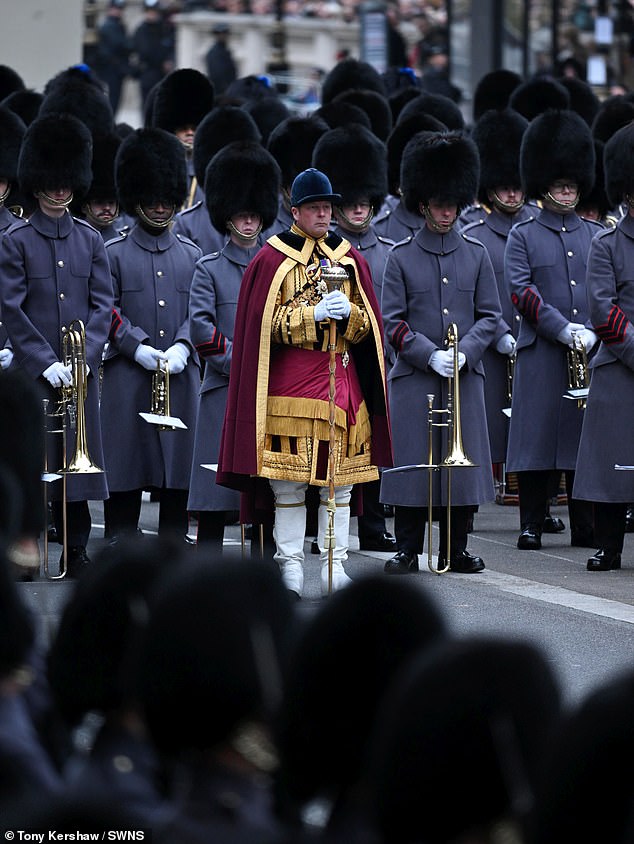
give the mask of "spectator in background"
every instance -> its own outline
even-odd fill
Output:
[[[160,4],[160,0],[143,0],[144,14],[144,19],[134,31],[132,43],[132,48],[136,56],[136,70],[141,90],[141,98],[143,105],[151,89],[174,68],[174,51],[175,47],[173,30],[164,21]]]
[[[125,0],[109,0],[106,16],[98,31],[98,46],[95,70],[100,78],[106,83],[113,114],[118,110],[123,82],[130,71],[129,61],[131,50],[131,44],[123,20],[123,12],[125,8]]]
[[[400,17],[400,10],[397,2],[389,2],[386,7],[387,42],[388,64],[389,67],[404,67],[408,65],[406,43],[404,38],[399,29]]]
[[[421,88],[427,93],[445,96],[456,103],[460,103],[462,99],[462,91],[451,82],[449,72],[449,58],[447,46],[440,43],[432,47],[422,71],[421,82]]]
[[[220,22],[213,25],[212,32],[216,40],[206,54],[206,70],[209,80],[213,83],[216,96],[223,94],[228,86],[237,78],[237,67],[228,44],[230,29],[228,23]]]

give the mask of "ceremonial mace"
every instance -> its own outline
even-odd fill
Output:
[[[333,559],[333,554],[335,546],[335,534],[334,523],[336,507],[335,498],[335,455],[336,441],[335,418],[336,406],[335,402],[336,390],[336,356],[337,332],[336,319],[330,317],[328,346],[329,354],[329,430],[328,469],[329,495],[327,503],[328,524],[325,536],[325,548],[328,552],[328,594],[332,593]],[[328,292],[339,290],[348,277],[346,270],[342,265],[329,263],[322,265],[321,279],[325,282]]]

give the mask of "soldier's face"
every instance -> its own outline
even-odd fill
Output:
[[[368,199],[362,199],[354,203],[341,206],[341,211],[343,218],[356,226],[363,225],[368,220],[371,209],[371,205]],[[337,219],[340,219],[340,215],[336,210],[335,212]]]
[[[445,230],[449,230],[452,226],[457,218],[458,208],[457,204],[431,199],[428,204],[428,209],[429,215],[436,227],[428,226],[434,230],[438,231]]]
[[[512,206],[523,202],[524,195],[521,189],[517,186],[513,187],[499,186],[495,188],[494,193],[501,202],[505,205]]]
[[[102,200],[92,200],[88,205],[90,212],[95,219],[106,224],[112,221],[117,216],[118,208],[117,202],[114,198],[109,200],[106,199]]]
[[[562,179],[557,181],[550,185],[548,191],[555,200],[560,203],[573,205],[578,199],[579,194],[577,183],[571,180]]]
[[[194,138],[196,127],[193,125],[186,125],[186,126],[177,128],[174,133],[176,136],[186,148],[191,149],[193,145]]]
[[[41,210],[50,217],[61,217],[65,213],[68,202],[72,197],[73,193],[70,188],[62,187],[61,188],[49,189],[42,191],[37,194],[37,199]]]
[[[238,233],[247,239],[252,238],[259,230],[262,221],[260,216],[252,212],[240,212],[231,217],[231,222]]]
[[[142,210],[151,222],[159,223],[163,223],[173,215],[174,211],[174,206],[163,201],[158,200],[150,205],[142,206]]]
[[[291,210],[295,223],[308,235],[313,238],[318,239],[324,236],[328,231],[330,225],[332,214],[332,206],[330,202],[324,201],[305,202],[299,207],[292,206]]]

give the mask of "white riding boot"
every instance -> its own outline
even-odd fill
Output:
[[[301,597],[303,589],[304,577],[303,567],[304,555],[304,546],[306,523],[306,509],[304,501],[304,490],[296,490],[299,485],[288,482],[272,481],[271,485],[276,496],[275,519],[273,534],[276,547],[274,558],[278,563],[284,584],[287,588]],[[280,489],[287,484],[295,489]]]
[[[332,558],[332,592],[343,588],[352,582],[345,572],[343,564],[348,558],[349,529],[350,519],[350,497],[351,487],[347,486],[335,489],[334,537],[335,541]],[[318,514],[318,542],[320,550],[321,576],[321,586],[322,596],[327,596],[329,592],[329,575],[328,552],[325,543],[328,529],[329,513],[326,505],[328,489],[322,488],[325,492],[325,496],[320,492],[320,504]]]

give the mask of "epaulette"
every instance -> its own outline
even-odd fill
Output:
[[[380,235],[376,235],[378,241],[387,245],[393,246],[396,242],[391,239]]]
[[[74,223],[83,226],[93,231],[97,231],[95,227],[84,219],[76,217],[73,217]]]
[[[616,234],[616,226],[611,227],[602,227],[601,231],[594,237],[597,239],[601,239],[607,236],[610,236]]]
[[[405,238],[399,241],[394,243],[392,248],[395,249],[399,247],[407,244],[413,239],[413,235],[410,235]]]
[[[518,228],[527,224],[534,222],[536,219],[536,217],[532,215],[531,216],[521,221],[516,222],[513,227],[514,228]]]
[[[27,218],[16,217],[9,227],[6,229],[6,233],[17,230],[25,226],[29,225],[29,222]]]
[[[481,241],[474,237],[468,235],[465,230],[464,230],[459,233],[463,238],[467,242],[474,244],[483,248],[485,248]]]
[[[121,228],[122,229],[117,229],[118,234],[125,236],[129,234],[130,230],[130,226],[126,224],[126,225]]]
[[[601,222],[594,220],[590,219],[582,218],[587,223],[597,228],[602,231],[606,227]]]
[[[460,234],[464,234],[472,229],[476,227],[480,227],[484,225],[485,221],[484,219],[480,219],[472,221],[466,225],[460,230]]]
[[[189,238],[179,232],[173,232],[176,238],[185,245],[194,247],[199,251],[201,251],[199,247]]]
[[[200,260],[205,262],[210,261],[214,261],[218,259],[221,255],[221,251],[216,251],[212,253],[209,253],[201,258]]]
[[[191,206],[180,211],[176,216],[182,216],[192,212],[203,204],[202,200],[199,200]]]
[[[108,241],[107,240],[107,245],[114,243],[123,242],[127,238],[130,233],[130,230],[123,229],[118,234]]]

